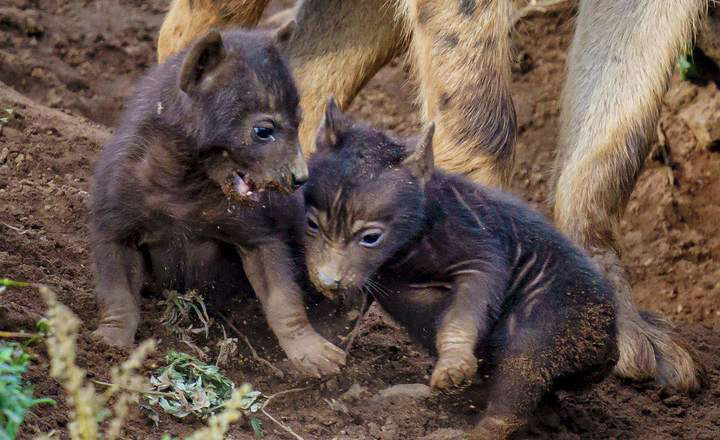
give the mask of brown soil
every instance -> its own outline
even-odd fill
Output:
[[[0,275],[55,285],[61,297],[84,321],[77,360],[92,378],[108,379],[108,365],[121,361],[127,352],[97,343],[88,336],[97,323],[89,268],[85,222],[91,167],[137,77],[154,62],[154,41],[167,1],[111,0],[7,0],[0,8],[0,109],[14,109],[0,135]],[[664,139],[647,162],[622,224],[626,261],[633,275],[636,299],[642,307],[657,310],[672,318],[707,362],[712,375],[709,388],[691,397],[670,395],[654,384],[630,384],[611,378],[583,395],[565,394],[520,437],[543,438],[720,438],[720,268],[716,263],[720,257],[720,155],[716,148],[702,148],[677,114],[692,104],[714,100],[718,90],[713,82],[693,84],[675,79],[662,111],[661,128]],[[394,384],[427,383],[433,360],[407,338],[403,331],[374,311],[363,326],[342,376],[320,383],[295,376],[267,330],[255,299],[236,298],[231,318],[264,356],[289,373],[282,381],[251,359],[246,348],[223,370],[236,382],[248,381],[267,394],[308,385],[310,389],[278,398],[268,409],[306,439],[339,439],[452,438],[478,418],[474,390],[422,399],[400,398],[372,399],[378,392]],[[542,209],[558,124],[558,98],[574,10],[569,6],[558,11],[531,15],[518,25],[516,47],[521,62],[515,63],[513,88],[521,135],[513,189]],[[379,73],[352,106],[355,116],[406,135],[419,128],[408,71],[399,60]],[[26,378],[34,384],[36,394],[58,399],[57,408],[39,407],[30,412],[20,438],[29,438],[41,431],[58,430],[58,438],[66,438],[67,410],[58,384],[48,377],[47,355],[41,346],[34,347],[36,358]],[[45,310],[36,293],[28,288],[5,292],[0,299],[0,329],[29,330]],[[179,437],[199,426],[200,421],[183,422],[162,413],[157,427],[139,410],[131,419],[126,438],[160,438],[165,431]],[[146,300],[138,338],[156,337],[161,348],[148,364],[158,363],[167,348],[191,351],[157,322],[161,309],[156,300]],[[216,324],[209,340],[196,339],[213,360],[223,333]],[[360,399],[329,405],[356,383],[368,390]],[[289,438],[274,423],[262,417],[268,438]],[[249,428],[232,428],[231,438],[254,438]]]

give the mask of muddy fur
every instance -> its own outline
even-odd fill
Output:
[[[311,159],[310,178],[303,189],[307,213],[305,251],[308,273],[316,287],[331,297],[368,294],[438,358],[430,381],[434,387],[445,389],[462,384],[476,376],[478,357],[491,366],[488,388],[488,406],[472,438],[504,438],[523,425],[545,395],[558,386],[574,388],[601,380],[611,372],[618,358],[615,320],[616,314],[612,289],[590,258],[530,207],[502,192],[482,187],[459,175],[433,169],[431,125],[416,142],[398,141],[378,131],[351,123],[331,104],[318,136],[318,153]]]
[[[307,179],[307,168],[298,144],[299,98],[290,74],[275,44],[286,36],[285,31],[276,34],[238,31],[212,32],[149,72],[141,82],[113,139],[105,146],[96,167],[89,225],[100,319],[96,334],[110,344],[131,345],[140,319],[141,291],[198,289],[223,301],[240,292],[248,282],[261,302],[270,325],[289,358],[300,371],[313,376],[336,372],[344,362],[344,353],[315,333],[306,316],[303,292],[296,281],[298,273],[291,250],[297,219],[303,216],[300,195],[287,195]]]

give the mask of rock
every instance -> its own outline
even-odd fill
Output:
[[[4,147],[0,153],[0,164],[1,164],[5,163],[9,154],[9,149],[8,147]]]
[[[717,90],[714,85],[711,85],[712,90],[707,90],[708,94],[702,93],[704,99],[697,99],[691,104],[685,107],[678,113],[678,117],[685,123],[693,134],[697,141],[697,145],[702,148],[707,149],[720,141],[720,101]]]
[[[362,386],[357,383],[353,383],[353,385],[344,393],[340,397],[341,400],[346,401],[355,401],[359,400],[365,396],[368,392],[367,388]]]
[[[431,388],[424,384],[414,383],[416,384],[400,384],[389,387],[381,391],[375,396],[374,400],[378,400],[401,396],[413,399],[425,399],[431,397]]]

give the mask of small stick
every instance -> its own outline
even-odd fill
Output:
[[[346,338],[347,340],[345,351],[346,356],[348,356],[350,351],[359,332],[360,326],[362,322],[366,316],[369,310],[369,302],[368,295],[363,296],[363,302],[360,309],[360,314],[357,319],[355,323],[353,328]]]
[[[166,397],[176,397],[176,394],[172,393],[163,392],[147,390],[143,390],[111,383],[95,380],[90,380],[95,384],[108,387],[116,387],[123,390],[140,394],[147,395],[154,395]]]
[[[0,338],[31,338],[42,337],[45,335],[38,333],[13,332],[9,331],[0,331]]]
[[[264,403],[261,408],[261,412],[272,421],[282,428],[296,439],[299,440],[305,440],[296,433],[288,426],[278,420],[265,410],[266,408],[273,399],[282,395],[288,394],[290,393],[304,391],[311,388],[311,386],[306,386],[308,387],[297,388],[281,391],[270,396],[267,399]]]
[[[272,370],[280,379],[284,379],[284,374],[281,370],[265,359],[259,356],[248,338],[224,315],[220,313],[217,314],[223,319],[230,329],[234,331],[237,335],[241,337],[249,348],[254,359],[259,362],[263,364]]]
[[[0,222],[0,224],[1,224],[9,229],[10,229],[22,235],[26,234],[28,232],[24,230],[13,226],[3,222]]]

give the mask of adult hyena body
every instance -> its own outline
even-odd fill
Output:
[[[652,378],[681,390],[693,390],[701,384],[701,367],[662,318],[643,319],[633,302],[627,273],[620,259],[619,222],[654,135],[661,101],[678,54],[691,42],[696,25],[707,8],[707,0],[677,0],[670,8],[664,0],[581,0],[568,62],[568,75],[562,99],[561,127],[550,198],[556,224],[577,243],[581,244],[602,266],[614,285],[619,311],[620,360],[615,370],[619,375],[635,379]],[[332,94],[345,109],[359,90],[381,67],[398,54],[408,52],[417,72],[423,119],[436,121],[435,152],[438,167],[462,173],[481,183],[499,186],[507,184],[512,171],[517,125],[510,93],[509,43],[511,2],[507,0],[367,0],[304,0],[297,5],[295,14],[298,30],[288,47],[290,63],[300,89],[304,119],[300,133],[305,152],[314,150],[314,129],[321,120],[326,100]],[[211,26],[255,25],[269,0],[174,0],[160,33],[159,55],[162,59]]]

